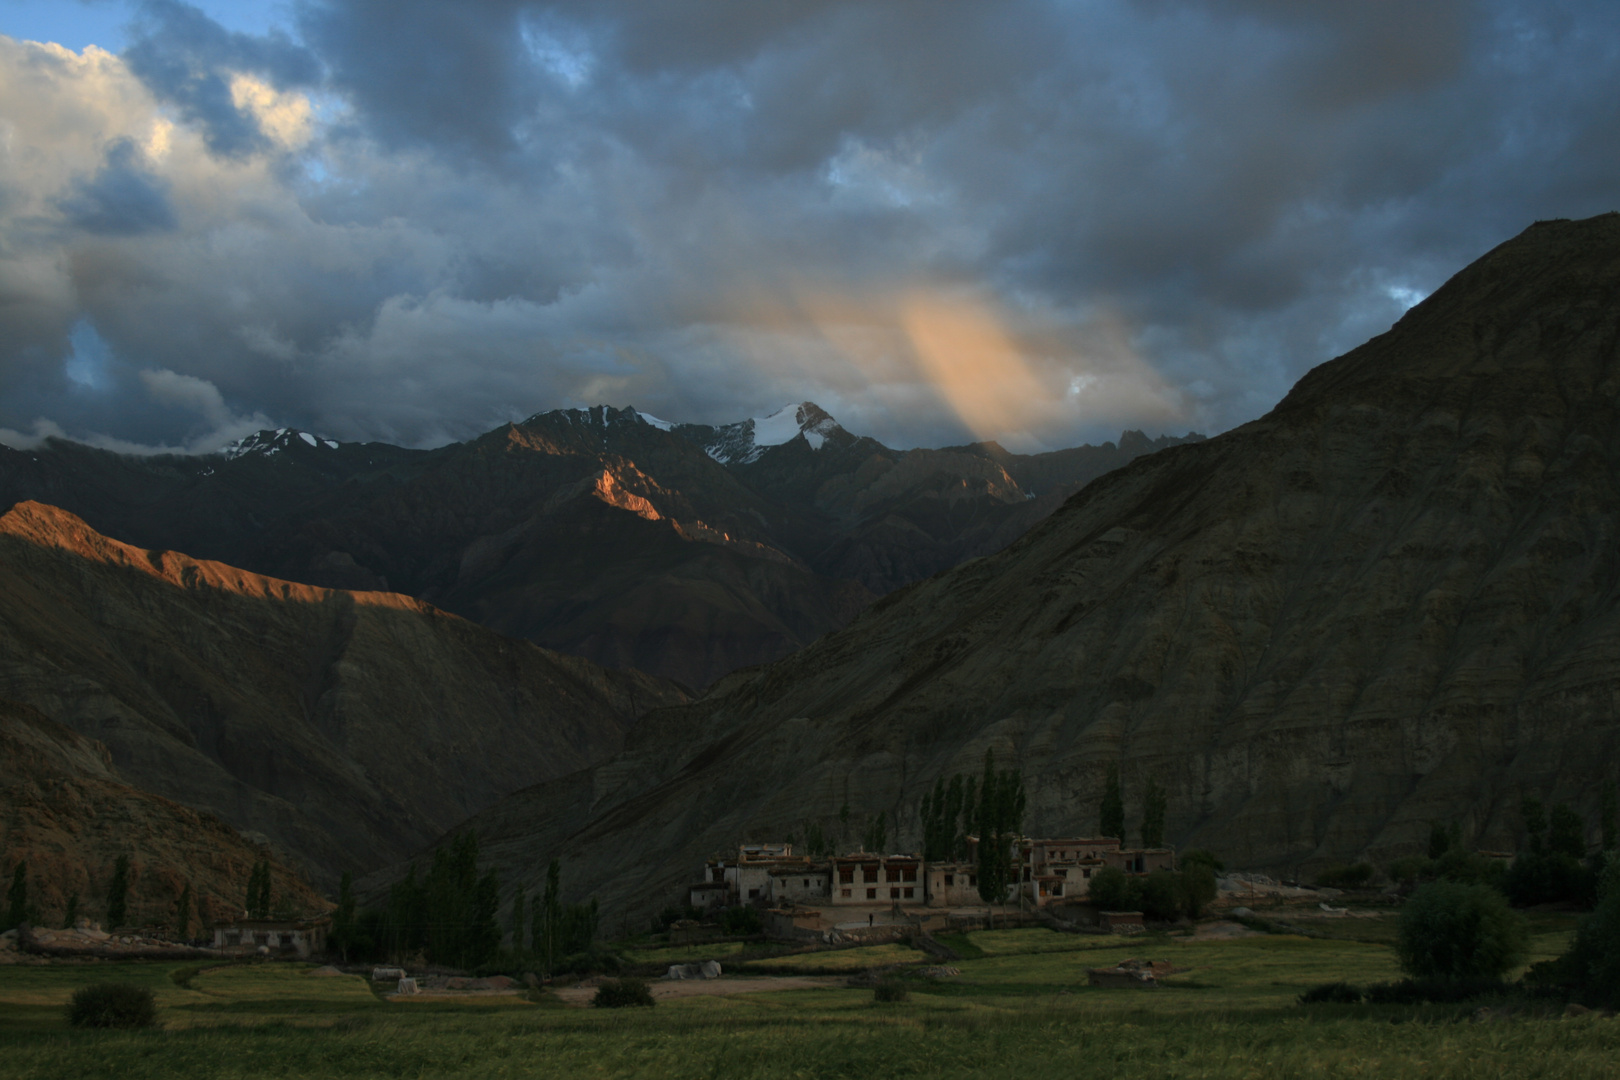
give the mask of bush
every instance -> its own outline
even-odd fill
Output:
[[[1141,910],[1147,917],[1165,921],[1174,920],[1182,914],[1185,903],[1180,877],[1171,870],[1156,870],[1146,877],[1138,880]]]
[[[1301,1004],[1331,1003],[1336,1004],[1358,1004],[1363,1000],[1364,991],[1357,987],[1344,982],[1336,982],[1316,986],[1301,994],[1298,999]]]
[[[1182,853],[1178,857],[1178,863],[1185,869],[1198,865],[1207,866],[1213,873],[1219,873],[1225,869],[1225,864],[1216,857],[1214,853],[1206,849],[1193,849]]]
[[[1317,875],[1315,882],[1318,887],[1345,889],[1359,889],[1366,885],[1375,874],[1375,869],[1370,863],[1360,862],[1352,865],[1332,867],[1322,871]]]
[[[1620,863],[1609,867],[1602,880],[1601,895],[1593,912],[1581,923],[1571,948],[1561,962],[1571,967],[1578,985],[1597,999],[1611,1005],[1620,1002]]]
[[[100,983],[86,986],[74,992],[67,1007],[67,1017],[69,1024],[78,1027],[107,1028],[137,1028],[150,1027],[156,1024],[155,996],[150,989],[122,983]]]
[[[1406,857],[1392,862],[1386,867],[1386,874],[1393,881],[1411,884],[1433,877],[1433,864],[1430,860],[1420,857]]]
[[[639,1007],[651,1007],[655,1005],[655,1001],[646,983],[633,977],[613,980],[608,980],[600,985],[592,1001],[593,1007],[606,1008]]]
[[[1407,1005],[1431,1003],[1454,1004],[1488,996],[1502,996],[1511,992],[1511,987],[1496,979],[1488,978],[1468,979],[1408,979],[1393,983],[1374,984],[1366,988],[1365,999],[1371,1005]]]
[[[1506,869],[1501,862],[1455,847],[1431,865],[1431,872],[1434,877],[1454,882],[1483,884],[1501,890]]]
[[[875,1002],[884,1003],[892,1003],[903,1002],[908,999],[908,992],[905,986],[898,981],[890,980],[885,980],[880,982],[874,987],[873,996]]]
[[[748,904],[726,909],[722,917],[722,924],[726,932],[733,934],[755,934],[762,931],[763,925],[759,911]]]
[[[1210,866],[1201,862],[1186,864],[1180,876],[1182,896],[1186,914],[1191,918],[1196,919],[1202,914],[1205,907],[1217,897],[1218,889],[1214,871]]]
[[[1458,981],[1498,979],[1522,959],[1528,937],[1523,917],[1511,910],[1502,894],[1483,885],[1438,881],[1419,888],[1403,906],[1398,927],[1397,949],[1403,971],[1418,979]]]
[[[622,961],[617,954],[605,949],[593,949],[588,951],[571,954],[558,960],[554,967],[554,972],[575,974],[583,976],[594,973],[618,974],[622,967]]]
[[[1088,895],[1089,901],[1101,910],[1133,910],[1138,900],[1134,895],[1133,881],[1121,868],[1105,866],[1096,870],[1091,879]]]
[[[1528,906],[1552,902],[1591,902],[1594,884],[1590,871],[1579,861],[1566,854],[1556,853],[1530,853],[1517,857],[1502,879],[1502,889],[1515,906]]]

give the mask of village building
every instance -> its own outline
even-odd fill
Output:
[[[215,925],[213,947],[231,955],[247,955],[264,952],[274,956],[295,956],[301,960],[325,952],[330,919],[321,918],[312,920],[239,920],[233,923]]]
[[[859,852],[852,854],[832,857],[831,862],[832,877],[830,902],[835,905],[858,906],[886,905],[923,906],[927,900],[923,861],[919,855],[887,855]]]
[[[977,905],[984,903],[978,892],[977,865],[969,862],[940,862],[927,864],[926,871],[927,905],[934,908],[952,908]]]

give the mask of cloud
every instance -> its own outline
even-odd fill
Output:
[[[1217,432],[1264,412],[1308,368],[1388,327],[1408,301],[1535,219],[1612,210],[1620,177],[1620,9],[1591,0],[1438,0],[1431,4],[1189,0],[1079,6],[1048,0],[827,0],[781,5],[722,0],[307,1],[279,33],[234,34],[177,0],[143,3],[122,56],[0,41],[0,394],[0,425],[25,433],[41,418],[74,435],[181,448],[254,416],[338,436],[434,445],[546,408],[610,401],[675,419],[726,421],[810,397],[853,428],[902,446],[992,436],[1033,449],[1116,435],[1120,427]],[[74,378],[76,327],[91,326],[107,348],[97,383]]]
[[[135,236],[147,233],[168,231],[176,228],[176,218],[168,198],[168,184],[145,168],[139,157],[139,150],[130,138],[122,137],[114,140],[107,152],[105,164],[92,177],[74,179],[67,194],[56,200],[57,207],[74,227],[97,236]]]

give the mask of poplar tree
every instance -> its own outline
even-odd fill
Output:
[[[129,867],[129,859],[127,855],[121,855],[116,858],[113,874],[108,887],[106,907],[107,928],[109,931],[125,922],[127,915],[127,902]]]
[[[1167,798],[1165,791],[1150,777],[1146,784],[1143,797],[1144,801],[1143,818],[1141,829],[1142,844],[1144,848],[1163,848]]]
[[[1099,831],[1102,836],[1117,838],[1123,847],[1125,836],[1125,819],[1118,763],[1110,763],[1107,768],[1104,792],[1099,810]]]
[[[27,892],[27,869],[25,860],[18,862],[14,870],[10,887],[7,896],[7,913],[5,923],[6,929],[14,928],[25,922],[30,922]]]
[[[333,946],[338,949],[345,962],[348,962],[348,951],[353,946],[357,933],[356,900],[353,892],[352,873],[347,870],[341,875],[337,906],[333,914],[331,938]]]
[[[523,951],[525,936],[526,897],[524,887],[521,882],[516,885],[511,907],[510,926],[514,951]]]
[[[978,892],[986,903],[1003,903],[1008,886],[1014,883],[1016,870],[1010,846],[1019,838],[1026,805],[1026,797],[1019,771],[1010,769],[997,772],[994,767],[993,752],[987,749],[984,774],[980,783],[978,803],[979,827]]]
[[[79,893],[75,892],[69,898],[66,908],[62,929],[72,929],[78,920],[80,898]]]
[[[1620,818],[1620,800],[1617,796],[1616,782],[1612,777],[1604,781],[1601,791],[1600,824],[1602,847],[1604,851],[1613,851],[1620,842],[1620,830],[1617,830],[1617,818]]]
[[[1521,815],[1532,854],[1542,854],[1544,849],[1544,834],[1547,829],[1547,820],[1543,804],[1533,797],[1527,796],[1521,800]]]
[[[176,935],[181,942],[189,940],[189,931],[192,918],[192,887],[188,880],[184,886],[177,902],[176,913]]]

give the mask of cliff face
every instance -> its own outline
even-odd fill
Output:
[[[239,829],[261,834],[329,884],[344,868],[361,871],[402,858],[507,792],[592,765],[617,750],[629,725],[647,708],[686,700],[672,684],[638,674],[613,672],[504,637],[397,593],[335,591],[287,582],[169,552],[146,551],[107,539],[64,510],[23,502],[0,518],[0,697],[24,703],[106,745],[123,781],[186,805],[215,812]]]
[[[1432,820],[1459,821],[1468,843],[1515,848],[1521,795],[1569,802],[1595,822],[1600,779],[1616,767],[1620,735],[1620,214],[1539,224],[1480,259],[1377,339],[1313,372],[1268,416],[1208,442],[1163,450],[1093,482],[1005,552],[965,564],[882,600],[848,628],[771,667],[725,679],[703,701],[650,716],[615,761],[517,795],[472,820],[494,857],[515,869],[560,854],[574,889],[622,909],[656,908],[706,855],[747,838],[800,834],[809,820],[831,829],[846,798],[857,821],[884,812],[904,845],[917,835],[916,802],[938,776],[977,770],[986,749],[1023,770],[1030,796],[1027,830],[1047,836],[1094,830],[1107,765],[1120,764],[1133,832],[1149,777],[1169,791],[1169,837],[1250,867],[1306,868],[1362,856],[1386,858],[1419,850]]]
[[[104,919],[106,894],[118,856],[129,857],[128,925],[173,925],[177,902],[185,885],[193,887],[193,933],[201,924],[232,918],[241,912],[252,867],[263,858],[272,863],[272,904],[303,915],[319,913],[329,906],[298,873],[215,817],[123,784],[105,748],[27,707],[0,700],[0,848],[6,852],[6,878],[19,860],[26,860],[30,904],[41,911],[41,925],[60,926],[71,897],[79,897],[79,914],[98,921]]]

